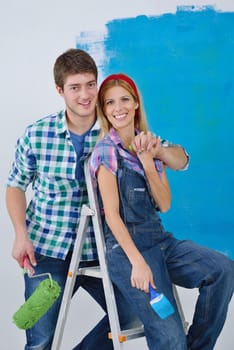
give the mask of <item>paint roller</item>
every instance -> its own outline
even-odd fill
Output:
[[[24,273],[27,272],[30,278],[35,278],[43,276],[48,276],[48,278],[42,280],[30,297],[27,300],[13,315],[13,321],[18,328],[23,329],[28,329],[34,326],[36,322],[40,320],[43,315],[47,312],[57,299],[60,295],[61,289],[57,282],[52,279],[51,273],[46,273],[34,275],[34,269],[30,265],[27,257],[24,261]]]
[[[162,293],[160,293],[149,284],[150,297],[151,297],[150,303],[153,309],[158,315],[161,319],[164,319],[168,317],[174,313],[175,312],[174,308],[166,296]]]

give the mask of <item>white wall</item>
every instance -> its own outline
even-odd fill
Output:
[[[28,0],[10,0],[6,2],[1,1],[0,18],[0,39],[1,115],[2,129],[0,143],[1,156],[0,173],[0,210],[1,233],[0,274],[1,278],[0,325],[0,348],[7,350],[23,349],[24,343],[24,332],[16,328],[11,321],[12,315],[23,302],[23,282],[21,272],[11,257],[11,251],[14,234],[5,207],[5,182],[13,155],[14,145],[17,138],[23,131],[27,124],[45,115],[58,110],[63,106],[62,100],[56,94],[53,81],[52,69],[55,60],[58,55],[67,49],[75,46],[76,36],[82,31],[104,31],[106,22],[116,18],[133,17],[140,14],[153,15],[174,12],[177,5],[214,5],[214,2],[206,1],[170,1],[138,0],[132,1],[121,0],[112,2],[107,0],[91,1],[68,0],[65,2],[53,0],[32,1]],[[73,301],[64,337],[63,349],[70,349],[75,343],[101,316],[101,312],[85,293],[80,291]],[[232,302],[226,324],[215,350],[232,350],[232,326],[234,321],[233,300]],[[181,295],[187,318],[191,319],[195,293],[191,291],[180,290]],[[229,11],[234,11],[234,0],[215,0],[216,10]],[[127,342],[126,349],[143,349],[144,339]]]

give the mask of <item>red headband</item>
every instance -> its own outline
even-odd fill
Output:
[[[126,82],[130,85],[139,100],[139,94],[136,86],[134,82],[131,78],[124,74],[120,73],[118,74],[113,74],[108,76],[101,84],[99,90],[99,94],[106,83],[111,80],[122,80]]]

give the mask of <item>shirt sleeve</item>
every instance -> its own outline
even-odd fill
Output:
[[[101,140],[97,143],[91,156],[90,163],[90,168],[91,174],[93,178],[96,178],[98,167],[99,169],[100,165],[104,165],[113,175],[116,175],[117,171],[117,160],[115,147],[110,144],[111,143],[106,143]]]
[[[36,173],[36,159],[32,152],[30,147],[30,143],[27,130],[24,135],[20,138],[19,138],[15,147],[15,157],[11,168],[9,174],[7,181],[7,187],[15,187],[19,188],[23,191],[25,191],[30,183],[32,183]]]

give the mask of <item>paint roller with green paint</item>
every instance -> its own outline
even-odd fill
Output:
[[[22,306],[14,313],[13,317],[13,321],[19,329],[28,329],[34,326],[37,321],[39,321],[42,316],[47,312],[57,299],[60,295],[61,289],[57,282],[53,280],[50,274],[48,273],[33,276],[28,273],[30,278],[34,278],[45,275],[49,275],[49,278],[44,279],[38,286],[32,294]]]

